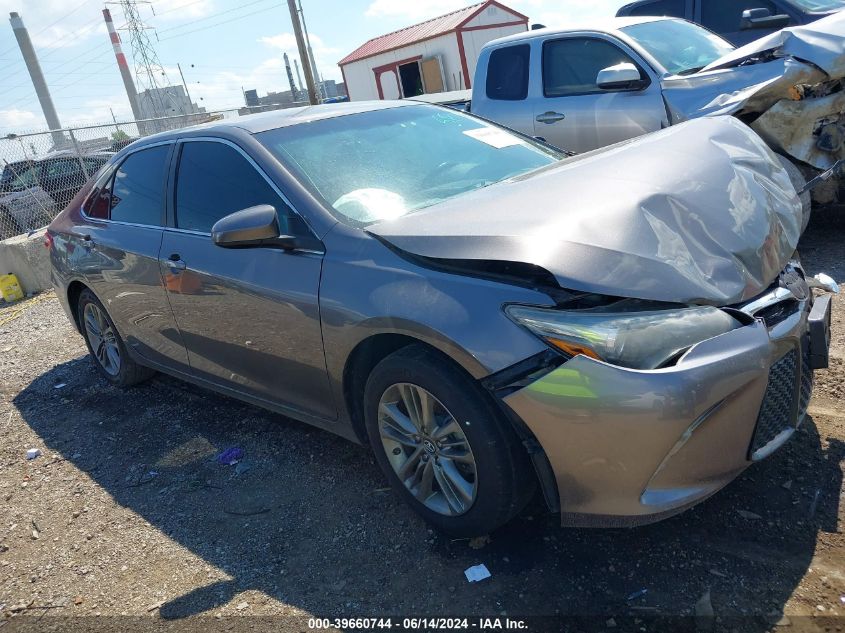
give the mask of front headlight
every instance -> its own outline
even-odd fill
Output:
[[[528,329],[552,346],[573,356],[581,354],[619,366],[636,369],[653,369],[659,367],[694,344],[740,327],[740,323],[725,312],[709,306],[610,312],[595,309],[579,310],[550,309],[516,305],[506,306],[506,313],[515,321]]]

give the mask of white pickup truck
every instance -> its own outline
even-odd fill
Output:
[[[751,126],[775,151],[790,158],[809,180],[845,159],[845,10],[808,25],[784,29],[737,49],[703,27],[682,19],[645,17],[610,18],[584,27],[561,29],[538,29],[491,41],[482,48],[476,69],[469,108],[473,113],[572,152],[586,152],[700,116],[732,114]],[[816,202],[833,202],[840,188],[835,175],[841,171],[842,162],[832,178],[812,190]],[[459,98],[451,93],[449,105],[455,105]]]

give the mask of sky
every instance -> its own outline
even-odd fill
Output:
[[[28,28],[63,127],[112,121],[112,111],[119,121],[131,119],[129,106],[100,10],[108,5],[119,30],[124,24],[122,10],[116,3],[104,4],[103,0],[0,0],[0,135],[46,129],[46,124],[7,17],[10,11],[17,11]],[[137,4],[153,45],[170,83],[180,83],[177,62],[181,66],[192,100],[209,111],[244,106],[242,89],[257,88],[259,95],[289,89],[281,54],[298,58],[286,0],[155,0]],[[318,69],[323,78],[343,81],[337,62],[368,39],[474,3],[470,0],[301,0]],[[501,0],[504,4],[528,16],[531,22],[556,27],[575,20],[611,16],[627,0]],[[122,31],[123,49],[133,66],[128,35]]]

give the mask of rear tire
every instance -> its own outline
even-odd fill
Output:
[[[124,342],[103,305],[90,290],[84,289],[79,296],[77,311],[80,328],[91,356],[101,375],[112,384],[119,387],[128,387],[144,381],[153,376],[156,372],[135,362],[128,353]]]
[[[460,537],[482,536],[505,524],[524,508],[534,492],[536,481],[529,457],[510,424],[479,385],[448,359],[421,345],[412,345],[393,353],[377,364],[367,380],[364,397],[365,422],[371,446],[379,464],[393,488],[424,519],[445,533]]]

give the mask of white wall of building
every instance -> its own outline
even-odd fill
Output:
[[[472,30],[445,34],[435,38],[417,43],[361,60],[345,64],[343,70],[349,96],[352,101],[379,100],[377,81],[373,69],[421,55],[424,59],[440,55],[446,91],[466,89],[468,78],[464,77],[457,37],[462,37],[470,83],[473,79],[479,53],[483,45],[491,40],[527,30],[527,26],[523,24],[497,27],[492,25],[518,21],[520,17],[493,4],[487,7],[464,26]],[[399,98],[398,74],[389,71],[379,76],[385,99]]]
[[[440,55],[447,86],[446,90],[456,90],[466,87],[454,85],[463,81],[460,57],[456,38],[454,32],[441,36],[344,65],[343,71],[351,101],[374,100],[379,99],[375,76],[373,69],[385,65],[420,55],[424,58]],[[390,79],[389,75],[382,77],[383,84]],[[384,98],[389,98],[386,92]]]
[[[468,72],[472,81],[474,81],[475,71],[480,52],[483,45],[492,40],[517,33],[527,31],[525,24],[488,28],[477,30],[460,32],[459,36],[462,37],[467,62]],[[489,7],[488,9],[497,8],[495,7]]]

